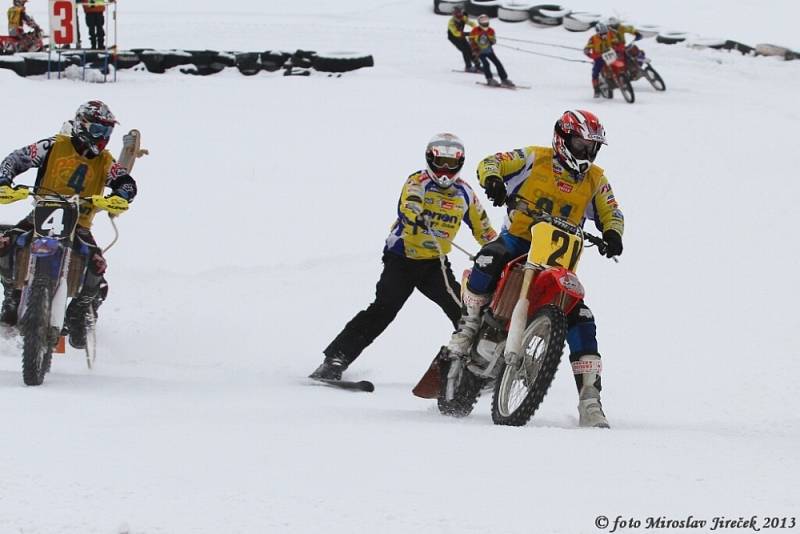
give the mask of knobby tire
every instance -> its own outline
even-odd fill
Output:
[[[525,397],[511,413],[501,407],[502,397],[507,398],[513,384],[511,377],[516,373],[515,369],[506,365],[504,358],[499,361],[499,374],[496,380],[492,402],[492,419],[495,424],[513,426],[524,426],[534,414],[543,400],[552,382],[562,354],[568,327],[566,317],[562,309],[557,306],[551,304],[545,306],[538,310],[529,323],[523,336],[522,348],[520,357],[525,358],[526,349],[533,340],[533,335],[544,322],[549,322],[549,334],[547,338],[547,344],[541,355],[541,363],[537,373],[528,385]]]
[[[22,367],[24,384],[34,386],[43,384],[45,374],[49,371],[52,355],[50,316],[51,307],[50,288],[47,281],[35,280],[30,289],[25,313],[20,324],[20,331],[23,337],[23,358]]]

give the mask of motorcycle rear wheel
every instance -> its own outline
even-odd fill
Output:
[[[524,426],[537,410],[548,390],[553,379],[562,354],[567,332],[567,319],[562,309],[554,305],[546,305],[535,313],[523,335],[522,345],[524,349],[517,365],[507,365],[502,357],[498,365],[500,367],[492,401],[492,420],[496,425]]]
[[[466,417],[471,413],[481,393],[482,388],[486,380],[474,375],[461,361],[444,360],[440,363],[441,385],[439,395],[437,399],[438,408],[441,414],[453,417]],[[461,365],[460,374],[452,385],[448,384],[449,380],[448,374],[453,364]]]
[[[601,74],[599,78],[599,83],[598,88],[600,92],[601,96],[607,99],[613,99],[613,90],[609,83],[609,81]]]
[[[20,323],[20,331],[23,337],[23,360],[22,364],[23,380],[26,385],[34,386],[43,384],[45,375],[49,370],[52,357],[52,345],[50,321],[51,304],[49,284],[35,281],[30,289],[25,313]]]
[[[646,78],[657,91],[665,91],[666,87],[664,81],[654,68],[648,65],[643,71]]]
[[[619,74],[617,77],[617,84],[622,95],[626,102],[630,103],[634,103],[635,99],[635,96],[633,88],[629,78],[628,78],[627,74]]]

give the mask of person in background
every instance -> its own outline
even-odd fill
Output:
[[[470,20],[461,7],[454,7],[452,16],[448,22],[448,39],[462,54],[466,72],[479,72],[481,68],[477,60],[473,60],[473,54],[464,31],[466,25],[473,27],[477,24]]]
[[[85,16],[85,20],[89,31],[91,46],[93,50],[105,49],[105,35],[104,26],[105,22],[104,15],[106,5],[104,0],[83,0],[82,4]]]
[[[485,77],[487,85],[494,86],[499,86],[514,87],[513,83],[508,77],[503,65],[497,57],[493,50],[493,46],[496,42],[496,38],[494,30],[490,26],[489,17],[484,14],[479,16],[478,21],[478,26],[473,28],[469,36],[470,45],[472,49],[474,57],[480,59]],[[499,83],[493,78],[489,61],[491,61],[496,67],[501,81]]]
[[[593,60],[592,77],[593,95],[595,99],[601,96],[599,85],[599,75],[605,64],[603,57],[603,53],[617,48],[617,38],[615,32],[611,31],[607,25],[603,23],[598,23],[595,27],[596,33],[590,37],[584,49],[584,54]]]
[[[461,304],[459,299],[460,287],[453,274],[447,256],[462,222],[469,226],[476,241],[484,246],[497,236],[475,192],[459,175],[465,161],[463,142],[451,133],[441,133],[432,138],[426,148],[426,168],[413,173],[405,182],[397,206],[397,218],[392,227],[383,251],[383,271],[377,284],[374,302],[354,316],[324,351],[324,360],[309,378],[321,380],[340,380],[343,372],[389,325],[416,288],[441,308],[455,327],[462,314]]]
[[[615,48],[621,55],[626,62],[630,58],[642,62],[645,56],[644,52],[632,43],[642,39],[643,35],[632,25],[622,24],[620,20],[615,17],[610,17],[606,23],[610,31],[613,32],[616,39]],[[630,34],[634,37],[633,42],[628,46],[626,42],[626,34]]]
[[[25,6],[28,0],[13,0],[13,5],[9,8],[7,13],[8,25],[8,32],[9,36],[18,38],[16,49],[19,52],[32,51],[40,49],[36,44],[42,32],[41,28],[31,16],[27,14]],[[23,30],[25,25],[29,26],[33,31],[27,33]]]

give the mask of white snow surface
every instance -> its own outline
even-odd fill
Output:
[[[43,387],[22,386],[19,339],[9,332],[0,342],[0,533],[229,533],[282,532],[562,533],[595,532],[596,516],[699,518],[797,515],[800,430],[793,387],[798,377],[798,257],[795,244],[799,63],[642,42],[668,87],[662,94],[637,81],[635,104],[591,99],[589,66],[497,48],[513,80],[532,84],[531,91],[492,90],[475,85],[475,77],[451,72],[462,60],[445,38],[446,18],[432,15],[430,0],[261,2],[140,2],[119,5],[122,47],[351,50],[373,53],[377,66],[342,76],[284,77],[277,73],[245,78],[233,69],[209,78],[121,70],[116,85],[22,78],[0,69],[5,109],[0,148],[3,154],[57,131],[83,100],[105,100],[121,121],[110,148],[119,151],[122,131],[138,127],[151,154],[135,165],[140,192],[129,213],[119,218],[121,240],[108,254],[111,291],[99,321],[97,369],[89,372],[78,350],[57,357]],[[467,145],[466,179],[474,184],[474,165],[488,154],[532,144],[549,144],[555,119],[567,108],[592,109],[605,124],[610,142],[599,154],[626,216],[625,251],[618,265],[587,253],[579,271],[597,319],[609,431],[577,429],[575,382],[564,362],[537,416],[523,429],[492,426],[488,394],[467,419],[451,420],[409,392],[451,330],[438,307],[415,293],[393,323],[347,372],[349,378],[374,380],[374,394],[354,394],[313,385],[304,377],[322,360],[321,351],[351,317],[370,302],[381,267],[381,251],[405,177],[422,167],[426,139],[440,131],[456,132]],[[796,46],[797,1],[731,3],[712,0],[666,4],[605,0],[572,6],[700,34]],[[497,21],[498,35],[582,47],[589,35]],[[0,220],[14,223],[29,207],[3,205]],[[103,244],[112,238],[108,219],[98,216],[95,233]],[[529,49],[580,60],[580,52],[529,45]],[[450,256],[457,273],[470,265],[456,250]],[[477,250],[466,229],[456,241]],[[497,228],[504,214],[490,207]],[[32,183],[33,171],[15,182]]]

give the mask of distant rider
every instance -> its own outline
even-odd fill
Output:
[[[645,56],[644,52],[632,43],[642,39],[643,35],[632,25],[622,24],[620,20],[615,17],[610,17],[607,23],[609,30],[613,32],[615,36],[615,49],[620,53],[622,58],[627,61],[629,55],[641,63]],[[626,42],[626,34],[631,34],[634,38],[630,46]]]
[[[475,192],[459,175],[465,160],[464,144],[454,134],[442,133],[432,138],[425,149],[427,168],[414,173],[406,180],[397,205],[397,218],[392,227],[383,251],[383,271],[377,284],[374,302],[354,316],[324,351],[324,361],[309,377],[317,379],[340,380],[343,372],[391,323],[415,288],[439,306],[455,326],[461,315],[459,298],[460,286],[453,274],[446,255],[451,249],[451,244],[463,222],[469,226],[476,241],[483,245],[495,238],[496,234]]]
[[[495,206],[502,206],[510,195],[533,210],[539,210],[563,218],[576,225],[582,225],[587,217],[593,219],[607,245],[606,256],[619,256],[622,252],[623,216],[603,169],[593,164],[601,145],[606,144],[605,130],[596,116],[588,111],[572,110],[564,113],[555,124],[552,147],[530,146],[489,156],[479,163],[478,174],[480,183]],[[505,265],[513,259],[528,252],[531,245],[530,227],[535,221],[523,210],[509,208],[508,217],[499,238],[484,246],[477,255],[467,285],[462,294],[464,306],[462,318],[447,347],[447,351],[452,358],[464,358],[469,352],[480,324],[482,311],[489,303]],[[600,376],[601,366],[593,314],[582,300],[567,317],[569,328],[567,337],[572,365],[579,393],[580,426],[609,427],[600,402]]]
[[[473,56],[481,61],[483,71],[488,85],[493,86],[497,86],[502,85],[508,87],[514,87],[514,83],[509,78],[502,64],[495,54],[493,47],[496,43],[496,37],[494,29],[490,27],[490,20],[488,16],[484,14],[479,16],[478,21],[478,26],[472,29],[469,36],[470,45],[472,49]],[[501,82],[499,84],[493,77],[489,61],[495,64]]]
[[[102,194],[106,187],[111,189],[104,208],[113,215],[124,212],[137,193],[136,183],[124,166],[117,162],[106,147],[117,121],[107,106],[101,101],[89,101],[78,108],[69,134],[60,133],[14,151],[0,163],[0,204],[7,204],[26,197],[29,190],[14,186],[13,179],[31,168],[38,168],[35,185],[44,195],[53,192],[63,195],[79,195],[83,197]],[[97,209],[90,205],[81,209],[76,232],[75,248],[87,256],[87,270],[81,291],[68,305],[65,321],[71,346],[83,349],[86,345],[86,327],[89,314],[94,314],[107,293],[107,285],[105,281],[106,261],[90,230]],[[0,321],[8,325],[17,324],[20,292],[15,286],[15,250],[22,244],[29,243],[33,222],[31,214],[9,230],[0,235],[0,271],[4,292],[4,298],[0,312]]]
[[[594,92],[594,99],[601,96],[599,88],[599,75],[605,64],[602,54],[610,50],[614,50],[619,53],[618,39],[615,32],[611,31],[605,23],[598,23],[595,27],[596,33],[590,37],[584,49],[584,54],[593,60],[592,77],[592,84]]]
[[[36,39],[35,34],[40,34],[42,30],[31,16],[27,14],[25,5],[28,0],[13,0],[13,5],[9,8],[7,13],[8,19],[8,30],[9,36],[18,38],[17,50],[21,52],[30,50]],[[33,33],[25,33],[24,28],[27,24],[33,31]]]
[[[473,60],[473,54],[464,31],[466,25],[473,27],[477,24],[469,19],[468,15],[464,13],[463,8],[459,7],[454,7],[452,16],[448,22],[448,39],[462,54],[466,72],[478,72],[481,68],[477,60]]]

